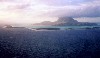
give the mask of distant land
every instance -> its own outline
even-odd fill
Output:
[[[44,21],[40,23],[38,23],[32,24],[36,26],[40,25],[53,26],[96,26],[98,24],[94,23],[84,22],[79,22],[76,20],[75,20],[71,17],[59,17],[59,19],[58,20],[54,22],[48,21]]]

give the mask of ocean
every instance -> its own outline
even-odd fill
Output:
[[[60,28],[60,30],[73,29],[81,29],[92,28],[96,27],[100,28],[100,25],[96,26],[32,26],[26,27],[31,29],[38,28]]]
[[[47,31],[36,31],[25,28],[24,29],[22,28],[0,28],[0,58],[100,58],[100,29],[87,29],[77,30],[79,29],[73,30],[63,30]]]

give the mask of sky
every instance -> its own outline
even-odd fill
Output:
[[[13,23],[36,23],[44,21],[55,21],[60,17],[66,16],[68,17],[72,17],[77,20],[79,21],[88,22],[100,22],[100,0],[0,0],[0,21],[1,21],[0,23],[4,22]]]

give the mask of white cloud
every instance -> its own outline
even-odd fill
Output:
[[[34,22],[38,21],[49,20],[53,19],[53,20],[58,18],[54,18],[56,17],[65,16],[76,17],[100,17],[100,1],[98,0],[87,0],[89,1],[85,0],[62,0],[64,1],[60,0],[0,0],[0,13],[1,11],[0,15],[4,15],[2,16],[0,16],[1,21],[3,19],[10,21],[15,21],[22,20],[22,22],[29,22],[27,21],[31,22],[34,21]]]
[[[53,10],[46,13],[45,14],[45,15],[52,16],[61,17],[59,16],[64,16],[77,17],[100,17],[100,1],[92,1],[94,2],[89,2],[78,5],[74,5],[62,6],[64,7],[60,6],[62,7],[57,7]]]

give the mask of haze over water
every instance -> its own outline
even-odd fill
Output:
[[[100,0],[0,0],[0,58],[100,58],[100,17]]]

